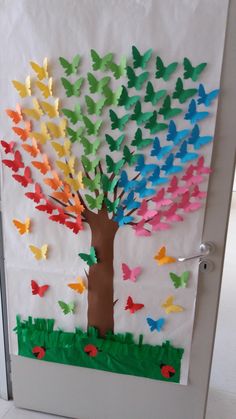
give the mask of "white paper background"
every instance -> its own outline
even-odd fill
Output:
[[[186,56],[196,63],[207,61],[208,66],[203,79],[208,89],[218,88],[220,78],[228,0],[168,0],[164,2],[160,0],[96,0],[61,0],[1,1],[0,3],[1,8],[0,21],[1,46],[0,51],[1,72],[0,77],[1,104],[0,115],[1,135],[8,139],[12,138],[10,124],[3,111],[7,107],[13,107],[18,100],[17,94],[10,84],[12,79],[23,80],[29,71],[28,61],[32,59],[40,63],[47,55],[54,70],[59,56],[72,57],[77,53],[88,58],[90,49],[94,48],[102,54],[112,51],[118,57],[125,54],[129,55],[133,44],[143,51],[151,48],[167,62],[180,61]],[[2,175],[2,197],[6,274],[7,282],[10,332],[15,325],[15,315],[20,314],[24,319],[28,316],[55,318],[58,326],[66,330],[72,330],[76,326],[86,327],[87,295],[78,296],[65,285],[83,273],[84,267],[76,254],[90,247],[90,232],[82,232],[78,237],[63,227],[49,221],[46,215],[35,210],[32,203],[24,197],[22,188],[11,178],[10,171],[4,167]],[[175,256],[196,253],[201,241],[203,211],[186,215],[184,223],[177,223],[170,232],[159,233],[150,238],[137,238],[129,227],[120,229],[115,240],[115,276],[114,280],[115,298],[120,299],[115,306],[115,331],[131,331],[137,336],[142,332],[145,342],[157,344],[168,338],[175,346],[185,347],[185,352],[182,367],[181,383],[186,384],[188,371],[197,281],[197,261],[172,267],[175,272],[189,270],[193,273],[187,289],[172,290],[168,276],[170,266],[158,267],[152,258],[156,250],[164,244],[168,244],[168,254]],[[176,296],[176,304],[181,304],[186,310],[168,318],[164,332],[160,334],[151,334],[145,322],[146,316],[157,318],[165,314],[160,306],[170,293]],[[121,262],[126,262],[131,266],[142,265],[143,275],[136,284],[121,281]],[[20,237],[12,225],[12,218],[23,219],[29,215],[33,221],[32,235]],[[29,286],[31,278],[52,285],[47,295],[47,301],[33,297]],[[34,260],[28,249],[29,242],[39,246],[47,242],[50,247],[48,260],[39,263]],[[66,301],[77,300],[79,309],[75,316],[63,316],[56,303],[60,299]],[[145,308],[134,316],[123,310],[125,299],[131,294],[135,300],[145,303]],[[215,118],[211,117],[202,125],[208,134],[214,133]],[[16,336],[11,332],[11,351],[17,353]],[[205,152],[210,163],[210,147]]]

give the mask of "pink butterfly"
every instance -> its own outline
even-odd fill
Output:
[[[183,217],[178,214],[176,214],[177,208],[178,210],[178,205],[177,203],[173,203],[173,205],[166,211],[162,214],[166,217],[167,221],[172,222],[178,222],[183,221]]]
[[[158,213],[153,219],[148,221],[148,225],[149,223],[152,227],[152,231],[165,230],[169,229],[171,228],[170,224],[165,223],[161,222],[161,218],[162,214]]]
[[[187,188],[185,187],[178,187],[178,178],[175,176],[173,176],[170,182],[170,186],[168,187],[167,192],[171,193],[173,197],[174,198],[175,198],[179,195],[181,195],[187,191]]]
[[[144,200],[141,205],[137,212],[137,215],[141,215],[144,220],[147,220],[153,217],[157,214],[157,211],[155,210],[148,209],[148,202]]]
[[[143,220],[141,221],[137,224],[133,226],[133,228],[135,231],[135,235],[140,236],[144,236],[146,237],[151,236],[151,232],[145,228],[144,227],[144,226],[146,222],[147,221]]]
[[[161,207],[162,206],[167,206],[171,204],[172,204],[172,200],[163,198],[165,194],[165,190],[163,187],[151,200],[153,202],[157,205],[156,206],[157,209]]]
[[[185,181],[186,181],[187,186],[189,186],[203,182],[204,179],[203,178],[201,175],[194,175],[194,173],[195,167],[192,165],[190,165],[186,170],[185,174],[181,179]]]
[[[192,193],[191,196],[194,197],[201,199],[205,198],[207,194],[206,192],[202,191],[201,192],[199,188],[197,184],[194,188]]]
[[[200,202],[196,202],[192,203],[190,201],[190,194],[191,193],[187,192],[183,194],[181,202],[179,204],[179,208],[182,208],[185,212],[189,212],[194,211],[200,208],[201,207],[201,203]]]
[[[137,277],[141,274],[141,270],[143,270],[139,266],[132,269],[130,269],[128,265],[124,263],[122,263],[122,267],[123,277],[124,280],[130,280],[134,282],[136,281]]]
[[[208,174],[212,172],[212,169],[208,167],[205,167],[204,164],[204,157],[202,156],[200,157],[199,158],[197,162],[197,164],[198,165],[194,166],[194,168],[197,172],[198,175],[204,174]]]

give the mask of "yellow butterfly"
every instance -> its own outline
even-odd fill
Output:
[[[69,287],[78,293],[82,294],[87,289],[86,286],[83,281],[81,277],[79,276],[78,275],[77,280],[79,282],[73,283],[69,283],[68,286]]]
[[[166,255],[166,248],[167,247],[163,246],[154,257],[154,259],[158,262],[156,263],[160,266],[162,265],[176,262],[176,258],[169,256]]]
[[[76,192],[81,189],[84,189],[83,179],[83,175],[82,171],[79,171],[76,177],[72,178],[66,177],[65,181],[70,185],[73,190],[74,191]]]
[[[30,61],[30,64],[32,68],[35,72],[39,80],[43,80],[45,77],[47,80],[48,76],[48,60],[45,56],[43,63],[43,66],[41,66],[38,64],[32,61]]]
[[[66,119],[61,119],[59,125],[52,122],[47,122],[47,126],[51,134],[54,138],[65,138],[66,134],[66,129],[67,123]]]
[[[51,143],[52,146],[56,152],[59,158],[63,157],[68,156],[70,155],[71,147],[71,141],[67,139],[66,139],[63,144],[58,143],[53,141]]]
[[[27,76],[25,82],[26,83],[22,83],[16,80],[11,81],[18,92],[21,97],[24,98],[28,96],[31,96],[31,81],[30,76]]]
[[[175,305],[173,304],[174,298],[173,296],[168,296],[166,300],[162,305],[161,307],[165,309],[166,314],[175,313],[184,311],[183,307],[178,305]]]
[[[56,163],[59,169],[63,172],[65,176],[69,176],[70,174],[74,175],[75,169],[74,170],[75,160],[75,156],[73,156],[65,163],[60,161],[56,161]]]
[[[47,85],[39,81],[36,81],[36,86],[38,87],[45,99],[50,98],[48,97],[52,96],[52,78],[50,78],[48,79],[48,83]]]
[[[56,99],[54,103],[55,104],[51,104],[47,102],[43,101],[41,101],[41,106],[43,109],[44,113],[48,115],[49,118],[55,118],[59,116],[58,107],[59,109],[59,99]]]
[[[34,255],[35,259],[38,260],[47,259],[48,244],[43,244],[41,248],[39,248],[33,245],[29,245],[29,247],[31,251]]]
[[[20,235],[27,234],[29,233],[30,229],[30,218],[26,218],[25,222],[22,222],[16,219],[13,219],[13,223],[17,229]]]
[[[41,123],[40,128],[41,128],[41,132],[32,131],[30,134],[31,138],[35,138],[36,140],[37,141],[44,145],[47,141],[51,138],[49,133],[47,129],[47,127],[45,123]]]
[[[42,109],[41,109],[38,101],[36,98],[32,99],[33,107],[34,108],[26,108],[22,109],[23,114],[27,115],[27,116],[36,120],[39,120],[43,113]]]

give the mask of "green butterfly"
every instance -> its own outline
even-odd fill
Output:
[[[58,303],[63,312],[63,314],[67,315],[68,314],[74,314],[75,312],[75,304],[74,302],[66,303],[60,300],[59,299]]]
[[[91,211],[92,210],[96,209],[99,210],[103,207],[102,206],[104,198],[104,196],[103,194],[96,197],[95,198],[87,194],[85,194],[85,197],[87,201],[88,205]]]
[[[161,99],[166,95],[167,91],[168,90],[163,89],[156,92],[155,91],[153,85],[149,80],[146,87],[146,96],[144,97],[144,101],[147,102],[151,102],[154,107],[158,102]]]
[[[186,89],[183,88],[183,82],[181,78],[178,78],[176,83],[175,90],[172,97],[176,99],[179,99],[179,101],[181,104],[185,102],[188,99],[196,94],[198,90],[194,88]]]
[[[120,64],[115,64],[117,63],[112,62],[109,64],[109,68],[112,72],[116,80],[117,79],[118,79],[124,75],[126,70],[126,58],[125,56],[121,58],[121,60]]]
[[[162,106],[159,111],[159,114],[163,115],[165,121],[166,120],[172,118],[178,115],[182,112],[182,109],[178,108],[171,108],[171,99],[169,95],[167,95],[164,101]]]
[[[136,103],[140,98],[140,96],[129,96],[128,94],[128,90],[124,87],[126,86],[122,86],[122,90],[118,103],[119,106],[124,106],[126,110],[129,110],[132,106],[136,104]]]
[[[113,58],[113,54],[111,53],[106,54],[104,57],[100,57],[96,51],[92,49],[91,50],[91,57],[93,62],[92,66],[94,71],[98,70],[105,71],[109,68],[110,63],[111,63]]]
[[[147,50],[142,56],[135,46],[132,46],[133,63],[133,67],[136,68],[140,67],[143,69],[145,69],[152,55],[153,50],[151,49]]]
[[[129,80],[128,81],[128,88],[132,88],[133,87],[137,90],[141,90],[144,82],[148,79],[149,75],[149,73],[148,72],[144,72],[137,76],[134,71],[132,67],[127,66],[127,76]]]
[[[190,273],[191,272],[187,271],[185,272],[184,272],[179,276],[176,274],[172,272],[169,273],[169,275],[172,281],[175,288],[181,288],[179,287],[186,288],[189,279]]]
[[[66,92],[66,96],[69,97],[74,96],[79,97],[81,93],[81,88],[84,81],[84,78],[82,77],[78,79],[75,83],[72,83],[67,79],[63,77],[62,76],[61,81],[63,86]]]
[[[157,111],[154,111],[152,116],[146,124],[145,127],[147,129],[149,129],[151,135],[164,130],[167,129],[168,125],[164,123],[161,123],[157,122],[157,118],[158,116]]]
[[[89,254],[83,253],[79,253],[80,258],[88,264],[88,266],[91,266],[98,263],[98,261],[95,249],[92,245],[90,248],[90,252]]]
[[[113,178],[111,181],[108,176],[104,174],[103,173],[101,179],[103,191],[107,193],[108,192],[114,192],[114,190],[117,184],[119,179],[117,178]]]
[[[103,92],[103,88],[108,85],[111,79],[109,76],[103,77],[103,78],[99,80],[91,73],[87,73],[87,77],[89,84],[90,93],[101,93]]]
[[[123,160],[130,166],[134,165],[137,161],[137,160],[140,155],[138,154],[134,154],[134,152],[131,152],[129,148],[125,144],[123,151]]]
[[[156,68],[157,70],[155,76],[157,79],[162,78],[163,78],[164,81],[168,81],[173,72],[175,71],[178,65],[177,61],[170,64],[167,66],[165,66],[162,60],[159,56],[157,56],[156,61]]]
[[[199,76],[203,70],[204,70],[207,65],[207,63],[202,63],[198,65],[195,67],[193,67],[189,59],[188,58],[184,58],[183,62],[184,68],[184,79],[188,79],[191,78],[193,82],[194,81],[197,81]]]
[[[137,147],[137,149],[140,149],[144,148],[153,143],[153,139],[148,138],[144,139],[143,136],[142,131],[139,127],[136,131],[134,137],[136,138],[131,142],[131,146],[132,145]]]
[[[111,126],[112,130],[117,129],[121,130],[122,132],[125,127],[125,126],[129,120],[131,116],[130,114],[127,114],[120,118],[117,115],[113,110],[109,110],[109,113],[111,121]]]
[[[120,199],[118,198],[113,202],[111,201],[107,198],[105,198],[104,201],[106,205],[107,209],[109,213],[112,212],[115,214],[119,205]]]
[[[86,156],[91,154],[94,155],[95,155],[100,145],[100,141],[99,139],[95,140],[92,144],[86,137],[82,137],[81,140],[81,142],[84,148],[84,153]]]
[[[122,159],[116,162],[108,155],[106,155],[107,172],[109,173],[113,173],[117,176],[120,170],[123,166],[124,164],[124,160]]]
[[[87,132],[88,135],[93,135],[97,136],[99,132],[102,125],[102,120],[99,120],[95,122],[95,123],[90,120],[87,116],[84,116],[83,119],[83,121],[85,125]]]
[[[96,191],[94,190],[99,190],[101,186],[101,176],[99,172],[94,178],[95,179],[86,178],[88,177],[83,177],[83,182],[84,186],[92,192]]]
[[[94,160],[93,161],[89,160],[86,156],[81,156],[81,161],[85,171],[88,172],[93,172],[98,165],[100,160],[101,159],[97,158]]]
[[[86,95],[85,98],[86,103],[87,107],[88,114],[93,115],[100,116],[101,114],[106,101],[104,98],[101,99],[97,102],[96,102],[90,97]]]
[[[66,130],[68,135],[71,142],[73,143],[77,141],[80,141],[84,131],[84,127],[81,127],[76,130],[76,131],[69,127],[68,126]]]
[[[117,105],[122,91],[122,87],[120,86],[117,90],[113,92],[108,86],[105,86],[103,89],[103,94],[105,98],[105,106],[110,106],[114,105],[115,106]]]
[[[69,76],[73,74],[76,74],[80,63],[80,58],[82,58],[78,55],[76,55],[73,59],[71,63],[66,60],[65,58],[61,57],[59,57],[59,59],[60,63],[63,68],[65,72],[66,76]]]
[[[141,125],[151,118],[153,112],[144,112],[143,114],[141,107],[141,103],[142,102],[138,101],[135,106],[134,111],[135,112],[131,115],[131,119],[136,121],[137,125]]]
[[[83,117],[82,115],[81,108],[80,104],[79,103],[75,105],[74,111],[66,108],[61,109],[62,113],[69,119],[72,124],[76,124],[78,121],[82,121]]]
[[[116,140],[111,137],[110,135],[106,134],[105,133],[105,138],[107,143],[108,143],[110,151],[112,152],[115,151],[119,151],[121,147],[122,143],[123,142],[125,138],[125,134],[120,135]]]

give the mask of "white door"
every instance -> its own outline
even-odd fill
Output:
[[[41,361],[12,354],[12,360],[14,399],[17,406],[83,419],[144,419],[142,417],[166,419],[204,419],[217,312],[233,175],[235,147],[234,137],[235,127],[233,112],[235,105],[235,72],[236,56],[233,43],[234,33],[233,23],[236,15],[236,1],[231,1],[227,29],[221,84],[222,95],[219,102],[211,166],[213,170],[208,190],[204,227],[196,228],[198,235],[179,237],[178,257],[189,258],[198,254],[200,241],[214,243],[215,250],[204,259],[203,271],[199,275],[193,337],[191,346],[191,326],[187,337],[189,353],[184,362],[184,373],[179,385],[127,375],[97,371],[92,369]],[[197,60],[203,53],[216,58],[217,64],[217,74],[219,79],[224,40],[228,3],[216,0],[213,7],[203,0],[197,0],[188,4],[182,0],[177,7],[175,2],[171,1],[166,2],[167,6],[161,6],[162,2],[144,1],[116,2],[112,5],[108,0],[71,2],[59,1],[24,3],[13,2],[9,5],[4,4],[2,26],[7,33],[6,18],[11,26],[10,49],[19,42],[23,55],[25,41],[27,61],[44,55],[53,56],[59,55],[66,56],[67,47],[80,42],[77,38],[76,25],[78,13],[78,25],[82,25],[83,18],[92,26],[86,29],[92,35],[83,40],[92,46],[96,38],[93,31],[94,20],[89,19],[94,5],[98,18],[96,22],[97,44],[103,51],[103,41],[99,34],[99,23],[107,40],[114,29],[115,39],[120,41],[120,51],[126,47],[127,39],[122,37],[122,26],[131,24],[134,9],[134,17],[132,34],[133,42],[140,41],[142,45],[146,45],[145,39],[151,40],[159,35],[161,44],[166,46],[165,39],[172,35],[171,42],[184,57],[185,51],[184,44],[194,58],[190,50],[195,48]],[[28,288],[22,287],[17,296],[17,267],[23,283],[22,268],[19,258],[24,256],[27,265],[28,259],[26,251],[13,256],[14,242],[10,228],[12,208],[8,207],[10,213],[5,213],[5,236],[8,262],[7,269],[10,278],[14,275],[14,280],[9,281],[9,304],[10,328],[13,327],[15,308],[10,306],[11,302],[21,309],[20,313],[26,314],[31,306],[31,297],[20,308],[19,301],[24,301]],[[6,60],[11,75],[16,74],[16,69],[10,65],[16,61],[10,53]],[[197,272],[198,258],[188,261],[195,273]],[[35,307],[35,316],[43,317],[41,307],[38,302]],[[157,26],[162,23],[171,30],[158,33]],[[168,62],[175,61],[174,48],[171,55],[165,52]],[[118,332],[125,331],[125,324],[120,321]],[[16,21],[23,22],[20,31],[16,29]],[[17,195],[21,206],[21,196],[19,190],[14,190]],[[50,308],[46,308],[45,318],[51,315]],[[45,276],[49,272],[43,264],[42,272]],[[120,304],[119,297],[114,309],[115,313]],[[20,69],[19,80],[23,80],[24,74]],[[212,30],[212,19],[215,23],[214,36]],[[8,88],[4,83],[4,91],[7,96]],[[42,358],[46,349],[41,345]],[[189,220],[187,224],[191,230],[193,224]],[[61,320],[63,327],[67,327],[66,321]],[[5,189],[5,197],[12,198]],[[171,375],[166,376],[166,369],[164,375],[167,382]],[[197,237],[196,242],[191,241],[191,237]],[[188,23],[187,33],[183,26]],[[90,319],[95,315],[89,311]],[[84,235],[85,244],[88,245],[87,239]],[[204,51],[204,39],[207,46]],[[81,305],[86,308],[84,300]],[[136,239],[131,244],[136,245]],[[29,39],[32,34],[33,42]],[[146,14],[150,18],[145,20]],[[219,87],[212,85],[212,89]],[[100,273],[99,280],[103,280]],[[84,318],[81,323],[86,324]],[[52,62],[52,67],[57,65]]]

